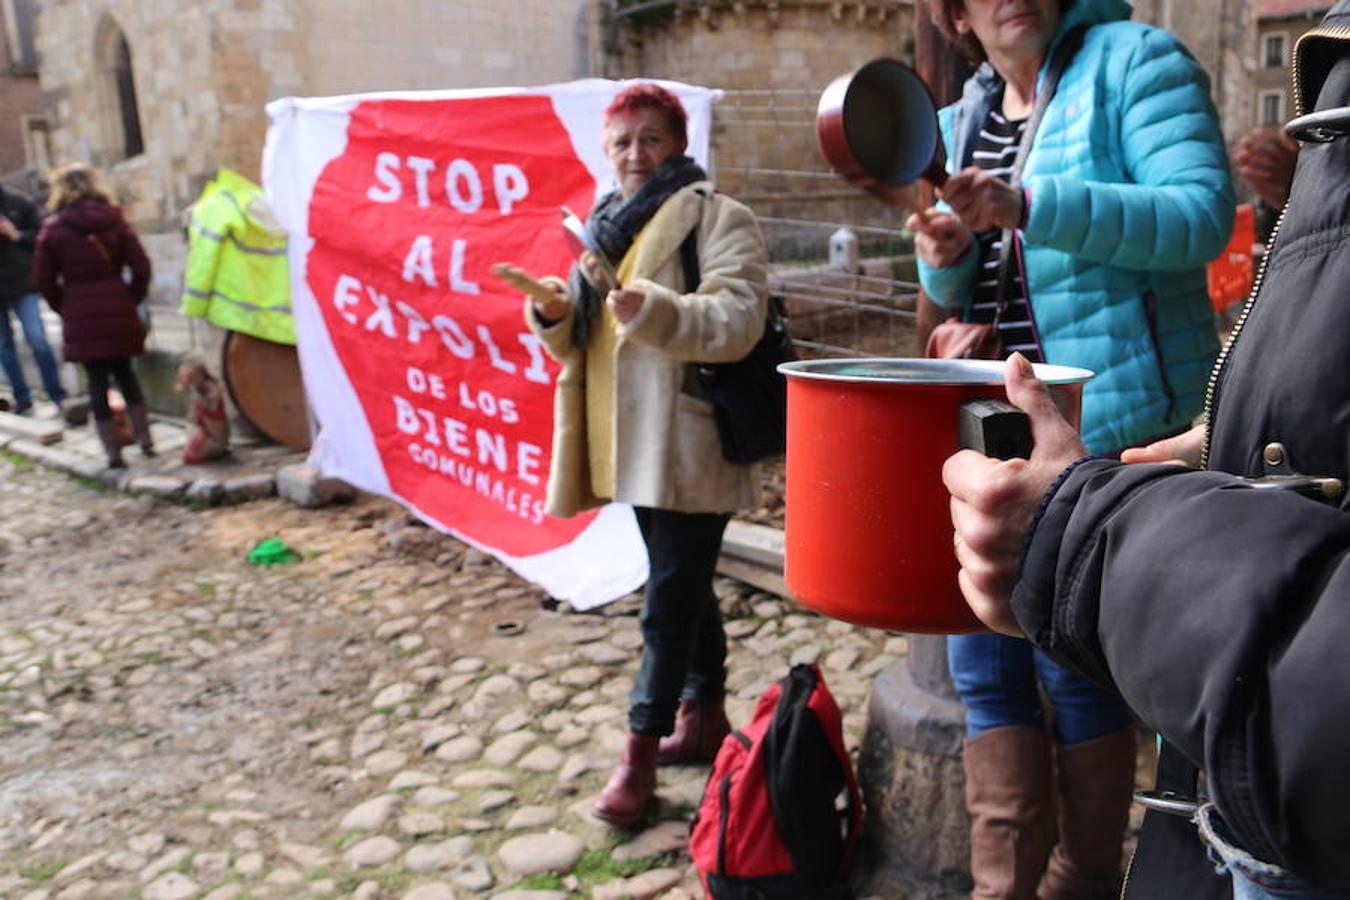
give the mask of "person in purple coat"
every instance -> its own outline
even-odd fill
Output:
[[[133,434],[146,457],[154,453],[142,391],[131,366],[131,359],[142,353],[147,332],[137,309],[145,301],[151,272],[150,263],[134,230],[111,200],[95,169],[87,165],[73,162],[55,169],[50,175],[51,195],[47,205],[53,214],[44,222],[35,247],[35,283],[47,302],[63,318],[64,360],[82,364],[87,377],[91,411],[111,469],[124,467],[118,433],[108,399],[108,388],[115,382],[124,399]]]

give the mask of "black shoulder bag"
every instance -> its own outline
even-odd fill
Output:
[[[747,356],[733,363],[696,365],[697,383],[704,398],[711,402],[724,457],[728,462],[746,464],[783,455],[786,442],[786,379],[777,369],[778,364],[797,359],[789,331],[783,298],[775,295],[769,298],[763,334]],[[680,248],[686,291],[695,291],[701,281],[696,229],[686,237]]]

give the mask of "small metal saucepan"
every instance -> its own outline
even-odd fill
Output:
[[[823,154],[833,169],[850,179],[866,176],[888,185],[908,185],[922,176],[939,188],[946,182],[945,153],[937,120],[936,105],[926,84],[910,66],[891,58],[878,58],[831,82],[820,98],[817,113],[817,136]]]

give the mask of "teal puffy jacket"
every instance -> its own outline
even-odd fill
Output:
[[[1065,13],[1054,42],[1079,25],[1091,25],[1046,110],[1025,165],[1022,183],[1030,192],[1029,217],[1022,234],[1024,271],[1035,322],[1047,362],[1089,368],[1098,374],[1084,388],[1083,439],[1092,452],[1111,452],[1188,424],[1200,410],[1218,342],[1206,289],[1205,264],[1221,252],[1233,227],[1234,199],[1227,158],[1206,75],[1176,38],[1156,28],[1127,21],[1131,11],[1125,0],[1077,0]],[[966,83],[962,99],[939,113],[951,170],[961,168],[992,104],[1001,94],[1002,80],[987,63]],[[935,302],[958,311],[970,302],[977,274],[978,254],[968,253],[959,263],[938,270],[919,263],[922,286]]]

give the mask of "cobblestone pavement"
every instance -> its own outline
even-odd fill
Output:
[[[0,458],[0,898],[279,898],[320,896],[422,900],[479,897],[507,900],[699,896],[683,843],[707,770],[696,767],[662,769],[659,812],[638,832],[611,830],[587,813],[624,740],[626,698],[640,646],[634,596],[585,616],[546,608],[546,597],[489,558],[415,523],[391,503],[363,496],[354,506],[308,511],[273,500],[203,511],[106,491],[5,455]],[[819,661],[843,710],[849,745],[860,741],[871,677],[906,651],[904,639],[833,623],[734,582],[718,582],[731,640],[729,713],[745,722],[757,696],[795,661]],[[249,566],[244,556],[260,539],[276,535],[303,554],[303,561],[270,570]]]

